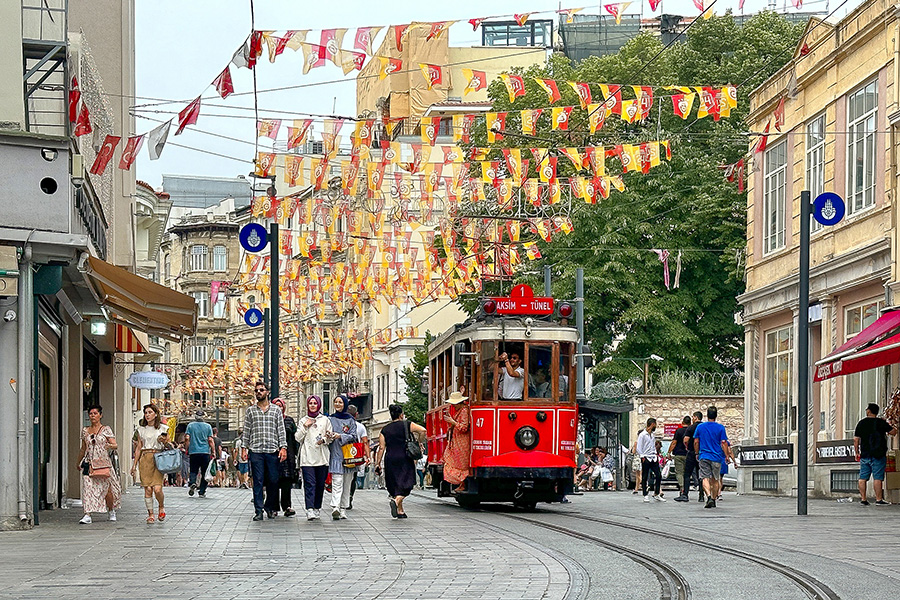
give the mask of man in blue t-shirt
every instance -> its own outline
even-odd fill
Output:
[[[186,432],[188,442],[190,470],[189,487],[189,495],[193,496],[198,487],[197,480],[198,472],[200,477],[199,488],[199,497],[205,498],[206,491],[208,483],[205,478],[205,473],[210,461],[211,456],[215,453],[213,430],[211,426],[203,420],[204,413],[198,410],[194,420],[187,425]]]
[[[717,417],[717,409],[714,405],[707,409],[707,421],[698,424],[695,430],[693,440],[695,451],[699,459],[699,470],[707,497],[705,508],[716,508],[716,498],[719,494],[719,477],[722,464],[727,461],[731,462],[731,451],[726,432],[725,427],[716,421]]]

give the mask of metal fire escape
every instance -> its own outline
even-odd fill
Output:
[[[67,46],[67,0],[22,0],[23,81],[25,101],[26,131],[63,137],[68,135],[67,83],[68,79],[67,58],[68,51]]]

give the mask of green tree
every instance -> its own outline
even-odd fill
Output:
[[[407,419],[420,424],[424,424],[425,416],[428,406],[428,400],[427,393],[422,392],[423,385],[428,383],[424,373],[425,368],[428,364],[428,348],[434,337],[430,332],[426,332],[424,344],[415,349],[410,365],[403,368],[401,374],[406,386],[406,393],[407,399],[404,405],[404,412]]]
[[[509,111],[506,130],[519,133],[519,110],[547,106],[547,95],[532,78],[536,77],[587,82],[619,82],[659,87],[669,85],[738,85],[738,106],[728,118],[681,119],[673,114],[671,100],[665,94],[656,96],[650,119],[630,125],[613,116],[594,136],[588,134],[586,110],[573,111],[569,132],[551,131],[547,117],[541,117],[537,140],[509,135],[500,145],[523,148],[610,145],[669,139],[673,158],[647,173],[624,174],[625,189],[592,206],[573,200],[572,218],[575,228],[571,235],[557,234],[551,244],[538,243],[544,258],[528,266],[532,273],[521,278],[538,285],[543,264],[552,265],[554,295],[559,298],[573,298],[575,268],[585,267],[585,334],[599,356],[628,357],[664,356],[666,368],[714,371],[738,370],[742,362],[742,329],[735,324],[736,296],[744,291],[742,261],[746,240],[746,195],[725,180],[721,166],[735,162],[747,153],[748,143],[744,120],[749,110],[749,93],[790,59],[804,27],[767,11],[739,26],[730,15],[697,22],[688,30],[685,41],[664,50],[659,39],[647,32],[635,37],[616,55],[589,58],[575,65],[557,53],[545,64],[520,71],[526,78],[526,95],[510,103],[504,84],[497,80],[488,87],[494,110]],[[683,268],[679,288],[668,290],[663,286],[663,268],[652,248],[669,249],[672,280],[679,251]],[[635,372],[629,361],[610,361],[594,367],[596,376],[634,378]],[[560,82],[561,106],[579,104],[573,89]],[[572,164],[560,155],[559,176],[565,179],[575,172]],[[475,132],[474,146],[487,146],[483,124]],[[598,85],[591,86],[595,102],[604,99]],[[607,164],[607,172],[617,172],[612,158]]]

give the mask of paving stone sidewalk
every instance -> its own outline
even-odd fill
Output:
[[[78,525],[79,509],[41,512],[41,525],[32,531],[0,533],[0,553],[7,567],[0,572],[0,598],[35,598],[60,600],[92,598],[163,599],[279,599],[283,598],[372,599],[428,598],[519,599],[564,598],[570,577],[561,563],[530,543],[499,538],[491,531],[465,519],[447,519],[443,507],[423,499],[411,498],[407,505],[408,520],[392,520],[385,491],[359,490],[348,520],[309,522],[301,516],[254,522],[250,491],[210,488],[207,498],[189,497],[184,489],[166,488],[167,521],[147,526],[141,490],[133,488],[124,497],[117,523],[108,522],[105,515],[96,515],[92,525]],[[294,490],[294,507],[302,506],[301,490]]]

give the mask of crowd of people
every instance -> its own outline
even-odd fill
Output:
[[[403,501],[417,484],[423,485],[424,457],[411,458],[406,452],[411,439],[423,447],[425,428],[406,420],[401,404],[389,406],[392,422],[381,431],[376,448],[371,446],[366,427],[357,420],[358,410],[345,394],[334,397],[332,414],[325,414],[319,396],[308,396],[305,416],[295,419],[288,414],[281,398],[269,399],[268,385],[260,381],[255,386],[256,403],[247,408],[243,425],[230,453],[218,436],[218,430],[204,420],[205,414],[198,410],[180,440],[176,441],[174,420],[163,424],[161,411],[153,404],[146,405],[132,440],[132,477],[143,489],[148,524],[166,520],[164,489],[188,487],[188,495],[206,498],[209,487],[236,487],[253,490],[254,521],[297,514],[292,501],[292,490],[301,486],[307,520],[319,520],[326,490],[330,491],[328,502],[333,520],[347,519],[356,489],[364,487],[368,474],[374,473],[379,487],[389,491],[388,507],[393,518],[407,519]],[[113,522],[121,502],[121,483],[112,460],[118,447],[112,428],[102,424],[102,407],[93,405],[88,412],[90,424],[82,430],[78,468],[83,477],[83,516],[79,523],[91,524],[92,514],[106,512]],[[157,462],[160,453],[178,455],[180,466]]]

